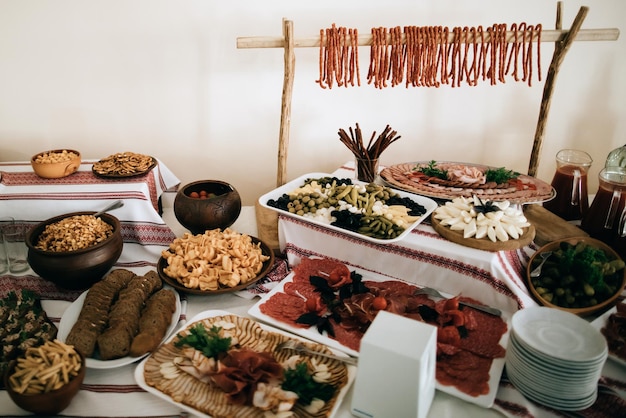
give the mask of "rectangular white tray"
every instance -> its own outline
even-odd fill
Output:
[[[303,328],[295,327],[272,317],[261,312],[260,307],[263,303],[277,293],[284,292],[284,288],[287,283],[293,281],[293,277],[294,273],[292,272],[275,287],[269,292],[263,296],[261,300],[249,309],[248,314],[255,319],[262,321],[272,326],[300,336],[327,346],[344,352],[355,357],[359,357],[359,352],[350,348],[345,346],[336,340],[324,334],[319,333],[315,327]],[[436,382],[436,389],[466,401],[489,409],[493,405],[499,387],[499,383],[505,364],[505,357],[493,359],[489,373],[489,393],[478,396],[472,396],[459,390],[453,386],[445,385]],[[507,329],[500,341],[500,345],[506,349],[508,345],[510,330],[510,316],[507,312],[503,312],[502,318],[507,324]],[[359,273],[363,275],[363,280],[377,281],[396,280],[391,278],[380,275],[370,272],[364,272],[354,269]],[[442,292],[446,296],[450,297],[453,295],[448,295]]]
[[[326,177],[333,177],[333,174],[321,173],[310,173],[301,176],[263,195],[259,199],[260,206],[276,211],[281,214],[295,218],[336,231],[368,241],[380,244],[387,244],[399,241],[403,239],[418,225],[432,213],[439,206],[434,200],[427,197],[417,195],[393,189],[394,193],[401,197],[410,199],[424,207],[426,211],[418,220],[412,223],[400,234],[394,238],[388,239],[380,239],[367,236],[360,233],[341,228],[324,222],[285,211],[268,205],[267,202],[272,199],[276,200],[282,196],[304,185],[305,180],[310,179],[316,179]],[[353,184],[368,184],[363,182],[352,180]]]
[[[176,401],[169,396],[157,389],[147,384],[144,377],[145,363],[149,360],[149,356],[139,363],[134,373],[135,380],[142,389],[158,397],[163,400],[180,408],[196,416],[207,418],[213,418],[212,416],[201,412],[192,407]],[[336,415],[342,402],[353,383],[357,373],[357,367],[349,364],[345,364],[348,371],[348,382],[341,388],[336,401],[330,413],[329,418],[331,418]],[[177,334],[188,328],[195,323],[204,319],[218,316],[231,315],[230,312],[218,310],[209,310],[199,313],[190,320],[169,337],[167,341],[170,341],[176,338]],[[258,323],[262,328],[268,331],[282,334],[294,339],[300,339],[298,336],[287,333],[283,330],[262,323]],[[331,350],[337,355],[342,356],[342,352]]]

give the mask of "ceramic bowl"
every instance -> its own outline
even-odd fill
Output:
[[[66,384],[58,389],[46,393],[26,394],[16,392],[9,383],[9,376],[13,374],[17,361],[15,360],[11,361],[7,370],[4,376],[4,381],[5,389],[10,397],[16,405],[25,410],[33,413],[39,416],[55,415],[68,407],[75,396],[79,391],[85,376],[86,370],[86,364],[84,356],[79,353],[81,364],[80,370],[77,375]]]
[[[113,233],[105,240],[89,247],[73,251],[58,252],[52,251],[46,251],[36,248],[39,237],[47,225],[52,224],[66,218],[77,215],[91,215],[96,212],[75,212],[53,217],[38,224],[29,230],[26,236],[26,244],[28,248],[28,261],[34,272],[44,279],[51,281],[63,288],[75,290],[87,289],[105,275],[120,257],[123,247],[120,221],[115,217],[107,213],[100,215],[101,219],[113,227]]]
[[[232,225],[240,215],[241,209],[241,199],[239,194],[233,186],[225,182],[217,180],[202,180],[187,184],[178,190],[173,206],[176,219],[193,234],[201,234],[210,229],[223,229]]]
[[[61,149],[56,149],[38,153],[31,158],[31,165],[36,174],[43,178],[60,178],[68,176],[77,171],[81,163],[81,153],[75,150]]]
[[[542,305],[570,312],[582,316],[587,316],[609,308],[614,304],[626,285],[626,269],[622,268],[609,276],[604,276],[603,280],[612,284],[614,290],[608,294],[602,294],[597,292],[592,296],[584,294],[585,290],[581,280],[576,271],[581,269],[572,269],[573,273],[565,274],[561,267],[561,261],[559,257],[565,245],[587,245],[603,250],[610,260],[621,260],[620,256],[611,247],[599,240],[588,237],[573,237],[548,243],[535,252],[529,261],[526,271],[527,286],[536,301]],[[541,275],[537,278],[530,277],[530,273],[542,261],[541,253],[553,252],[542,268]],[[573,293],[577,301],[575,305],[569,305],[566,299],[568,295]]]

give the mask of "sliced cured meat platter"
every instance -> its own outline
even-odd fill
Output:
[[[515,204],[544,202],[552,199],[556,194],[551,185],[539,179],[523,174],[519,174],[515,182],[498,184],[493,183],[479,184],[460,181],[443,180],[438,178],[419,175],[418,167],[424,167],[429,165],[428,161],[395,164],[384,168],[380,174],[381,179],[390,187],[436,199],[449,200],[462,196],[469,197],[475,195],[495,201],[507,200]],[[444,168],[451,167],[461,167],[483,171],[496,168],[484,165],[444,161],[436,163],[438,167]]]
[[[499,251],[510,251],[518,249],[530,244],[533,240],[536,234],[535,227],[532,225],[523,229],[525,233],[517,239],[510,239],[506,241],[492,241],[487,238],[478,239],[473,237],[469,238],[464,238],[464,234],[462,230],[453,230],[446,226],[441,225],[441,221],[431,216],[431,224],[435,230],[443,237],[450,241],[464,246],[481,250],[496,252]]]
[[[257,303],[247,312],[251,317],[291,333],[342,351],[358,358],[359,352],[344,345],[335,339],[328,336],[326,332],[321,333],[313,326],[307,328],[297,327],[273,317],[263,312],[261,306],[274,296],[286,291],[285,286],[292,286],[294,282],[294,273],[293,271]],[[488,408],[492,406],[499,386],[499,381],[505,364],[504,357],[494,358],[489,371],[489,392],[483,395],[473,396],[450,385],[445,385],[437,381],[436,388],[460,399]],[[417,285],[369,272],[363,272],[363,280],[380,282],[397,281],[399,286],[404,286],[408,285],[418,287]],[[509,337],[509,330],[510,314],[503,312],[502,319],[507,325],[507,329],[499,343],[506,349]],[[354,272],[360,272],[357,268]]]
[[[134,374],[135,380],[142,389],[152,394],[166,402],[190,413],[195,416],[206,418],[213,418],[213,415],[203,412],[191,404],[173,398],[156,387],[150,385],[146,380],[145,372],[147,364],[155,354],[153,353],[137,365]],[[253,332],[246,340],[248,345],[257,340],[266,341],[266,349],[272,346],[271,335],[278,335],[285,336],[297,341],[306,341],[301,338],[265,324],[257,323],[250,319],[241,317],[239,324],[241,327],[241,322],[258,325],[260,332],[251,325],[248,329]],[[356,377],[357,367],[353,365],[346,364],[347,374],[347,380],[345,383],[334,396],[332,409],[326,414],[319,414],[314,416],[331,418],[337,414],[342,402],[350,389]],[[166,341],[171,342],[181,333],[195,324],[205,321],[210,321],[224,317],[238,317],[226,311],[218,310],[208,310],[199,313],[189,320],[189,322],[176,330]],[[337,356],[345,356],[345,354],[331,349],[330,351]],[[246,407],[241,406],[241,413],[246,416]],[[199,392],[206,396],[210,396],[210,391]],[[264,413],[259,410],[255,416],[260,416]]]

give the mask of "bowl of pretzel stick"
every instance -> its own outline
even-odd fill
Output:
[[[84,356],[70,345],[65,344],[57,340],[51,340],[37,347],[31,347],[22,356],[11,362],[4,376],[4,384],[9,396],[16,405],[25,410],[38,415],[55,415],[68,407],[75,396],[79,391],[85,375],[86,370]]]

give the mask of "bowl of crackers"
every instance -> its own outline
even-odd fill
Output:
[[[81,153],[75,150],[65,149],[57,149],[38,153],[31,158],[31,165],[34,171],[39,177],[52,179],[65,177],[70,175],[77,171],[81,163]]]
[[[11,362],[4,376],[4,384],[9,396],[16,405],[25,410],[38,415],[55,415],[67,408],[75,396],[79,391],[86,372],[85,359],[73,346],[65,344],[58,340],[44,342],[41,346],[29,348],[22,356]]]
[[[134,177],[144,175],[151,171],[157,164],[157,160],[151,156],[128,151],[119,153],[112,154],[92,164],[92,171],[95,176],[105,178],[121,178]]]
[[[120,221],[111,214],[106,213],[94,217],[95,212],[73,212],[54,217],[37,224],[27,232],[25,242],[28,248],[28,262],[33,271],[44,279],[48,280],[65,289],[78,290],[89,288],[94,283],[102,279],[119,258],[123,248],[123,243]]]
[[[176,219],[193,234],[201,234],[208,230],[219,228],[223,229],[232,225],[240,215],[242,205],[239,193],[231,184],[218,180],[203,180],[190,183],[179,189],[174,200],[173,207]]]
[[[265,276],[273,266],[275,258],[274,254],[267,244],[255,237],[227,228],[223,230],[218,229],[208,230],[201,234],[195,234],[186,233],[181,237],[176,238],[167,249],[162,251],[157,267],[158,272],[163,281],[181,292],[203,295],[238,291],[253,285]]]

